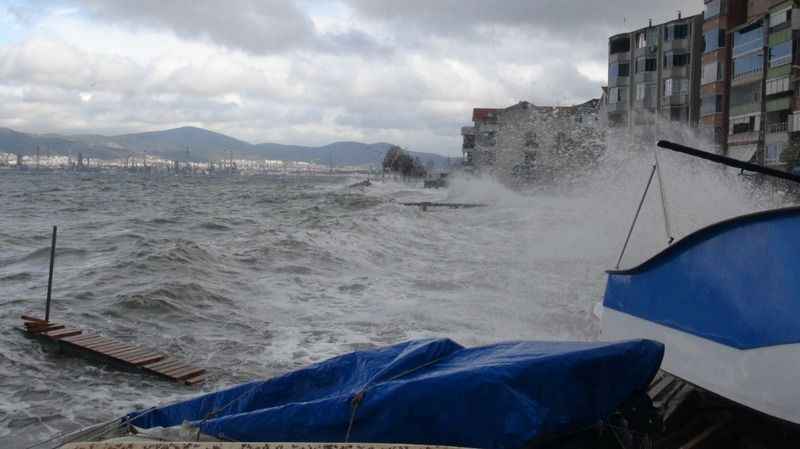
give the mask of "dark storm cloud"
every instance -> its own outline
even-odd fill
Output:
[[[307,13],[293,2],[284,0],[227,0],[223,2],[212,0],[138,0],[134,1],[110,0],[75,0],[96,18],[105,21],[155,29],[167,29],[186,39],[205,39],[222,46],[245,51],[255,54],[273,54],[295,49],[303,49],[341,54],[353,52],[370,55],[385,55],[389,50],[361,31],[351,30],[335,33],[320,33]]]
[[[345,0],[355,11],[369,18],[396,24],[417,33],[471,37],[483,26],[504,26],[548,32],[562,38],[572,36],[592,36],[602,38],[604,33],[620,32],[627,29],[646,26],[649,18],[660,21],[676,18],[679,10],[685,15],[696,14],[702,10],[702,0],[648,1],[626,0],[595,1],[591,0],[504,0],[495,2],[484,0],[407,0],[403,1],[387,0]]]
[[[205,38],[221,45],[258,53],[269,53],[305,45],[312,39],[314,31],[313,24],[307,15],[292,3],[279,0],[229,0],[222,2],[203,0],[138,0],[134,1],[96,0],[78,0],[97,19],[152,28],[167,28],[184,38],[192,39]]]

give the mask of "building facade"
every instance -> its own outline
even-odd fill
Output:
[[[658,116],[667,120],[688,123],[697,123],[700,115],[701,100],[700,93],[701,59],[703,47],[702,14],[684,18],[680,16],[675,20],[657,25],[653,25],[628,33],[612,36],[609,40],[609,63],[607,111],[609,125],[630,127],[654,124]]]
[[[462,127],[464,166],[474,170],[495,175],[500,181],[513,186],[525,185],[535,182],[547,182],[565,173],[588,168],[603,153],[605,141],[604,125],[599,116],[601,100],[594,99],[578,105],[561,107],[539,106],[523,101],[503,109],[489,108],[474,108],[472,117],[474,126]]]
[[[648,125],[656,110],[660,118],[695,125],[723,153],[735,158],[799,172],[800,144],[800,58],[800,6],[798,0],[705,0],[703,14],[613,36],[609,40],[609,82],[606,107],[609,125],[630,127]]]

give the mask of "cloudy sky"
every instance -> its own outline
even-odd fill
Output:
[[[339,140],[388,141],[416,150],[455,155],[460,153],[459,127],[469,122],[472,107],[503,107],[525,99],[538,104],[567,105],[598,97],[607,76],[607,36],[646,25],[648,17],[661,21],[702,11],[702,0],[294,0],[0,0],[0,126],[28,132],[94,133],[112,134],[155,130],[187,125],[204,127],[255,143],[265,142],[316,145]]]

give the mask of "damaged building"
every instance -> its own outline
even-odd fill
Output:
[[[549,182],[572,171],[589,168],[603,152],[605,135],[599,119],[600,100],[594,99],[580,105],[564,107],[540,106],[524,101],[503,109],[477,108],[473,110],[473,126],[462,128],[464,161],[466,166],[476,172],[492,174],[505,183],[513,185],[522,185],[540,182]]]

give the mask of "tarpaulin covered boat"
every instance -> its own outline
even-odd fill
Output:
[[[475,348],[465,348],[448,339],[414,341],[374,350],[346,354],[273,379],[245,384],[165,407],[129,415],[132,424],[141,428],[178,426],[187,421],[204,434],[225,440],[244,441],[401,443],[456,446],[493,449],[517,449],[539,438],[582,430],[604,419],[635,394],[643,393],[658,370],[663,354],[663,345],[653,341],[641,340],[606,343],[513,342]]]

